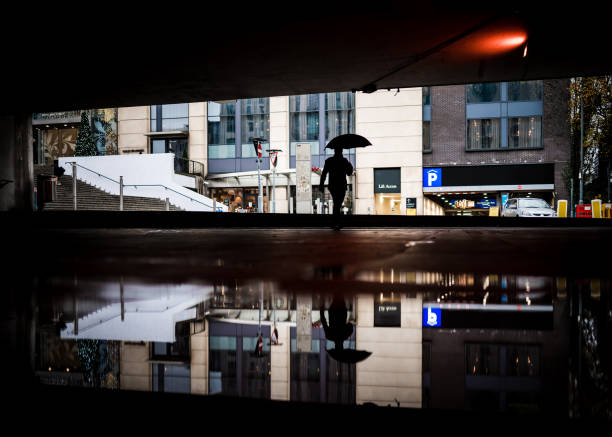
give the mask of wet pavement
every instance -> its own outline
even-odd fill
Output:
[[[24,226],[4,235],[5,241],[15,241],[3,255],[6,305],[3,310],[3,339],[11,360],[4,360],[5,371],[16,375],[8,385],[30,402],[36,413],[50,407],[45,414],[60,414],[59,406],[49,407],[51,399],[84,400],[73,408],[83,415],[85,403],[102,409],[107,401],[125,405],[136,402],[180,415],[202,407],[230,420],[232,412],[254,420],[271,408],[287,417],[333,414],[353,424],[366,419],[413,420],[423,424],[442,416],[460,423],[509,423],[559,427],[588,425],[611,419],[610,383],[612,324],[610,256],[612,227],[586,227],[461,227],[450,221],[447,227],[346,227],[338,232],[323,226],[308,228],[213,228]]]

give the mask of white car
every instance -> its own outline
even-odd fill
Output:
[[[503,207],[502,216],[505,217],[556,217],[556,213],[555,210],[551,208],[549,204],[543,200],[538,198],[514,198],[508,200]]]

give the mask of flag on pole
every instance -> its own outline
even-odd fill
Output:
[[[253,143],[257,157],[260,158],[263,156],[263,150],[260,141],[256,140],[253,140]]]

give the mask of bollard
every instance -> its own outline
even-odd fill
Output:
[[[563,218],[567,218],[568,202],[567,200],[558,200],[557,207],[557,217]]]
[[[602,203],[601,199],[593,199],[592,201],[591,199],[592,218],[602,218]]]
[[[213,212],[216,212],[217,211],[216,206],[216,200],[217,199],[213,198]]]

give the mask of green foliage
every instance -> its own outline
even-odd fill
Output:
[[[78,133],[75,150],[75,156],[97,156],[97,148],[95,142],[94,137],[91,130],[89,119],[86,112],[81,112],[81,120]]]
[[[580,109],[582,99],[582,111],[584,128],[583,133],[583,154],[584,200],[586,201],[603,194],[607,189],[607,168],[612,157],[612,76],[602,76],[598,77],[572,78],[569,90],[570,95],[569,104],[569,111],[572,142],[571,159],[571,171],[568,176],[573,177],[574,183],[574,192],[578,193],[580,157],[581,117]]]

